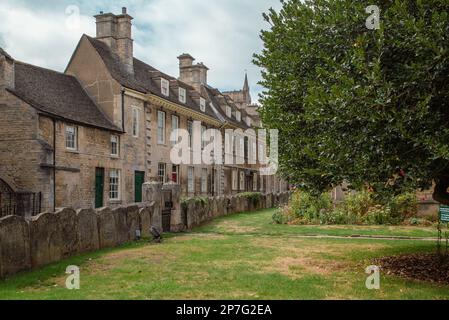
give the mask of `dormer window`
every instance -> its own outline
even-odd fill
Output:
[[[204,98],[200,98],[200,108],[202,112],[205,112],[206,110],[206,100]]]
[[[226,109],[226,114],[228,118],[232,118],[232,110],[230,106],[227,106]]]
[[[250,127],[252,126],[252,119],[249,117],[247,117],[246,120],[247,125]]]
[[[237,111],[236,114],[236,119],[239,123],[241,120],[241,112]]]
[[[169,95],[169,89],[170,85],[168,80],[161,78],[161,92],[163,95],[168,97]]]
[[[180,87],[179,90],[179,101],[182,103],[186,103],[186,89]]]

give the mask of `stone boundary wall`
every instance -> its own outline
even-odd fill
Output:
[[[61,209],[54,213],[43,213],[29,220],[16,216],[8,216],[0,219],[0,278],[5,278],[21,271],[29,270],[65,259],[78,254],[119,246],[129,241],[135,240],[137,229],[141,232],[141,237],[149,237],[151,225],[160,228],[160,206],[154,202],[141,203],[143,204],[125,206],[113,209],[107,208],[96,210],[91,209],[75,211],[67,208]]]
[[[182,213],[184,221],[188,230],[201,225],[218,217],[224,216],[237,213],[248,212],[266,209],[273,208],[287,204],[289,202],[291,194],[289,191],[284,193],[276,194],[261,194],[259,199],[250,198],[243,195],[239,195],[224,197],[216,197],[202,198],[207,201],[202,201],[198,198],[187,199],[182,206]]]
[[[154,183],[146,183],[144,187],[144,203],[113,208],[89,209],[75,210],[67,208],[60,209],[54,213],[43,213],[28,220],[18,216],[8,216],[0,219],[0,279],[11,276],[19,272],[29,270],[60,261],[81,253],[93,252],[100,249],[117,247],[125,243],[136,239],[136,231],[140,231],[141,237],[150,237],[150,227],[153,226],[162,230],[162,200],[161,196],[162,184]],[[187,204],[181,208],[181,204],[178,186],[168,185],[163,187],[173,189],[172,233],[191,229],[215,218],[235,213],[260,210],[286,204],[290,198],[290,193],[261,195],[256,199],[240,195],[225,197],[206,198],[204,202],[193,199],[189,200]]]

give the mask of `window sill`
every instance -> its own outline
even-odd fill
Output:
[[[113,159],[120,159],[120,156],[118,155],[111,155],[109,156]]]
[[[79,150],[72,149],[74,150],[70,149],[66,149],[66,152],[69,153],[76,154],[80,154]]]
[[[116,205],[120,205],[124,202],[121,200],[111,200],[110,199],[109,204]]]

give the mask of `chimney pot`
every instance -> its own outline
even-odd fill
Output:
[[[122,14],[125,14],[123,15],[127,14],[127,8],[126,7],[122,7]]]

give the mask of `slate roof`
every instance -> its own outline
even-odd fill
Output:
[[[67,75],[54,71],[16,61],[15,64],[15,88],[11,92],[24,101],[43,112],[72,122],[117,132],[122,132],[122,130],[113,124],[99,108],[88,95],[75,77]]]
[[[193,87],[177,79],[162,72],[138,59],[134,58],[133,64],[134,66],[134,76],[129,77],[123,69],[123,66],[116,54],[112,52],[108,46],[103,42],[89,36],[85,35],[95,49],[99,54],[114,79],[127,88],[144,93],[150,93],[177,104],[183,105],[202,114],[199,104],[194,100],[189,92],[194,90]],[[222,122],[226,121],[243,128],[248,128],[244,122],[238,122],[233,118],[228,118],[221,109],[221,105],[215,97],[222,95],[219,90],[208,86],[202,86],[204,90],[199,94],[208,101],[205,114],[213,118]],[[185,88],[187,91],[187,100],[185,104],[180,102],[178,91],[170,84],[170,93],[169,97],[162,95],[160,86],[157,81],[160,77],[170,81],[176,81],[178,86]],[[235,110],[239,110],[234,104],[228,103]],[[214,109],[209,105],[213,103]]]

